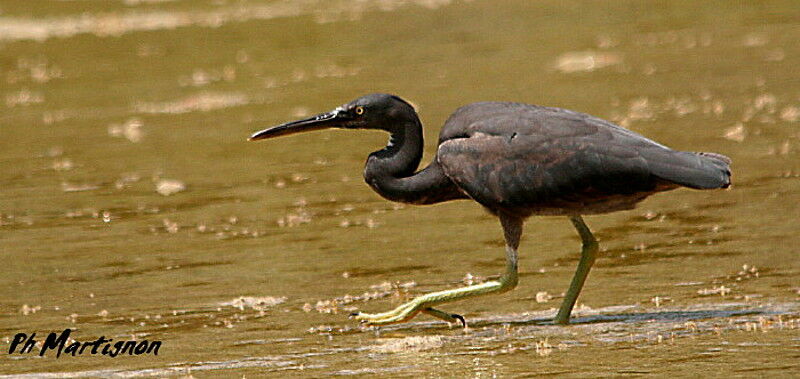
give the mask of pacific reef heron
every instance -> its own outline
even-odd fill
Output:
[[[460,107],[446,121],[441,131],[435,158],[426,168],[417,171],[423,152],[422,125],[414,107],[400,97],[388,94],[369,94],[329,111],[306,119],[286,123],[254,133],[249,140],[260,140],[302,132],[331,128],[384,130],[390,134],[388,144],[382,149],[371,153],[366,161],[364,176],[366,183],[381,196],[392,201],[423,205],[459,199],[472,199],[500,219],[506,243],[506,270],[499,279],[459,288],[424,294],[387,312],[374,314],[357,313],[352,316],[366,325],[382,325],[407,321],[421,312],[448,321],[465,323],[463,317],[432,308],[440,304],[475,296],[509,291],[518,284],[517,253],[524,222],[530,215],[562,215],[568,217],[582,238],[582,251],[576,272],[554,319],[555,324],[568,324],[571,312],[597,254],[598,243],[581,216],[631,209],[649,195],[681,187],[700,189],[727,188],[730,184],[730,159],[720,154],[676,151],[612,123],[586,114],[563,109],[510,102],[479,102]]]

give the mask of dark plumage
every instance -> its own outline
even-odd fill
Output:
[[[725,188],[730,184],[729,158],[716,154],[678,152],[607,121],[585,114],[562,109],[515,103],[485,102],[471,104],[458,109],[446,122],[440,135],[437,161],[451,180],[468,195],[495,213],[499,210],[525,217],[535,214],[542,215],[595,214],[631,208],[650,194],[683,186],[700,189]]]
[[[378,314],[357,314],[356,318],[371,325],[404,321],[421,312],[452,322],[464,318],[430,308],[434,305],[466,297],[510,290],[517,282],[516,253],[524,219],[532,215],[564,215],[570,218],[583,240],[582,256],[578,269],[555,321],[565,324],[597,252],[597,243],[580,216],[630,209],[649,195],[683,186],[698,189],[727,188],[730,184],[730,159],[720,154],[675,151],[612,123],[586,114],[562,109],[507,102],[480,102],[461,107],[450,116],[441,131],[435,159],[424,169],[417,171],[423,150],[422,126],[413,107],[399,97],[385,94],[373,94],[359,98],[332,111],[303,120],[287,123],[255,133],[250,139],[255,140],[332,127],[352,129],[381,129],[391,134],[387,147],[369,155],[364,172],[365,181],[378,193],[389,200],[417,204],[430,204],[450,200],[471,198],[500,218],[507,243],[507,270],[499,280],[469,287],[424,295],[389,312]]]

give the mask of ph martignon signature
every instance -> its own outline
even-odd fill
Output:
[[[40,346],[39,356],[43,356],[50,350],[56,350],[56,358],[60,358],[62,353],[76,356],[85,354],[94,355],[100,354],[105,356],[114,357],[125,354],[130,355],[157,355],[162,344],[162,341],[136,340],[120,340],[113,343],[114,339],[106,339],[104,335],[93,341],[81,342],[70,338],[72,330],[68,328],[60,333],[51,332]],[[13,355],[19,346],[18,354],[30,354],[40,341],[36,340],[36,332],[29,334],[23,333],[17,333],[11,342],[8,353]]]

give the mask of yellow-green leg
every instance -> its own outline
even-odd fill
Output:
[[[580,235],[582,240],[582,251],[580,260],[576,271],[560,308],[554,320],[554,324],[568,324],[571,312],[574,306],[590,270],[596,258],[596,254],[599,248],[599,244],[583,220],[581,216],[570,216],[570,219]]]
[[[367,325],[385,325],[407,321],[422,312],[449,322],[460,321],[464,323],[462,316],[450,314],[431,308],[436,305],[482,295],[505,292],[514,288],[518,283],[517,266],[517,251],[522,230],[522,219],[501,215],[500,219],[506,241],[506,269],[503,275],[498,279],[471,286],[425,294],[399,306],[391,311],[376,314],[356,313],[352,315],[355,319]]]

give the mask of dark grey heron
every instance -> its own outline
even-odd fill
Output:
[[[524,220],[532,215],[562,215],[568,217],[582,239],[581,257],[575,274],[554,320],[555,324],[568,324],[571,312],[597,254],[598,243],[581,216],[631,209],[649,195],[683,186],[696,189],[727,188],[730,184],[730,159],[720,154],[676,151],[612,123],[586,114],[563,109],[508,102],[478,102],[461,107],[450,116],[441,131],[435,158],[427,167],[417,172],[423,152],[422,126],[414,107],[399,97],[387,94],[370,94],[314,117],[286,123],[254,133],[249,140],[259,140],[302,132],[330,128],[383,130],[391,134],[387,147],[369,154],[364,173],[365,182],[387,200],[421,205],[460,199],[472,199],[500,219],[506,243],[506,270],[500,278],[476,285],[424,294],[388,312],[374,314],[356,313],[353,317],[365,324],[382,325],[407,321],[421,312],[448,321],[465,323],[463,317],[431,308],[440,304],[475,296],[509,291],[517,285],[517,253]]]

